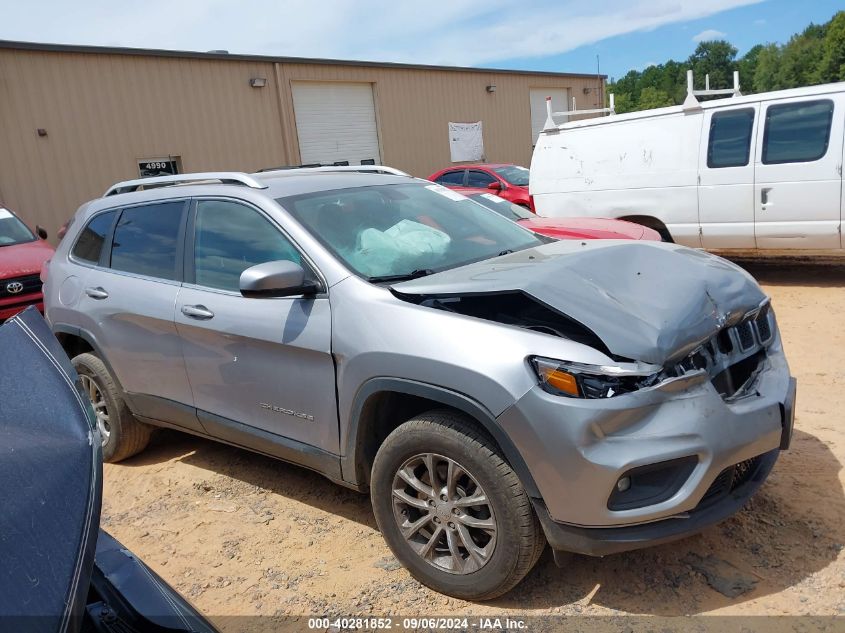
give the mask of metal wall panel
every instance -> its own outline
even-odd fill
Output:
[[[372,84],[382,162],[423,177],[449,164],[448,122],[483,121],[486,160],[529,165],[532,149],[530,89],[567,88],[581,109],[596,107],[603,90],[600,79],[594,77],[429,68],[276,61],[264,58],[162,54],[143,54],[115,51],[37,50],[0,46],[0,201],[21,214],[30,224],[42,224],[52,235],[82,202],[100,195],[113,182],[138,176],[137,160],[180,156],[182,171],[244,170],[301,162],[291,88],[293,81],[363,82]],[[265,88],[251,88],[248,81],[254,76],[267,79]],[[38,128],[46,129],[47,136],[38,136]]]

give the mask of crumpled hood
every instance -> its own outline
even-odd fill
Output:
[[[521,292],[586,327],[602,340],[612,355],[661,365],[684,356],[721,329],[760,305],[767,298],[754,279],[739,267],[723,259],[704,252],[672,244],[654,242],[609,241],[558,242],[483,261],[429,276],[393,285],[391,289],[400,296],[453,297]]]

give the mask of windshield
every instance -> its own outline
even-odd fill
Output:
[[[28,227],[7,209],[0,207],[0,247],[5,246],[34,241],[35,237]]]
[[[473,200],[491,209],[506,218],[513,221],[517,221],[521,219],[527,219],[535,217],[534,214],[522,207],[493,194],[483,193],[485,194],[471,194],[469,197]]]
[[[390,281],[437,272],[546,243],[544,239],[503,218],[460,194],[436,184],[404,183],[320,192],[278,199],[280,203],[318,239],[351,269],[371,281]]]
[[[529,184],[529,178],[530,170],[524,167],[515,165],[511,165],[509,166],[495,167],[491,169],[508,183],[517,186],[527,187]]]

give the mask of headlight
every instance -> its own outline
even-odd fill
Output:
[[[529,360],[539,379],[541,387],[546,391],[555,395],[590,399],[607,398],[635,391],[656,384],[660,379],[662,367],[645,363],[620,363],[616,365],[592,365],[563,361],[540,357],[531,357]]]

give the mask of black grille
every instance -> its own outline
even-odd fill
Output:
[[[734,465],[724,470],[719,474],[703,496],[699,506],[719,498],[735,490],[752,479],[759,466],[761,458],[759,456],[744,461]]]
[[[768,310],[763,310],[758,316],[755,322],[761,342],[767,342],[772,336],[772,331],[768,316]]]
[[[756,471],[760,461],[760,457],[755,457],[736,464],[733,468],[732,480],[730,490],[734,490],[751,479]]]
[[[28,276],[4,279],[0,280],[0,298],[22,296],[41,291],[42,283],[38,274]],[[11,292],[9,288],[11,284],[22,284],[23,288],[17,292]]]
[[[743,351],[750,349],[754,344],[753,326],[749,320],[736,326],[736,331],[738,336],[740,347]]]
[[[708,489],[701,501],[702,504],[715,498],[717,498],[730,491],[733,474],[733,466],[720,473]]]

